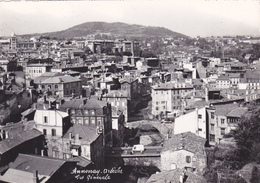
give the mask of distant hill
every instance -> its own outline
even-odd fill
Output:
[[[101,34],[105,34],[115,38],[122,37],[130,38],[137,37],[162,37],[171,36],[175,38],[183,38],[187,37],[187,36],[170,30],[162,27],[145,26],[133,24],[134,25],[124,23],[116,22],[117,23],[95,22],[88,22],[70,28],[62,31],[39,34],[41,35],[59,38],[64,38],[81,37],[89,35]]]

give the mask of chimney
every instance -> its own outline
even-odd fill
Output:
[[[9,135],[7,130],[5,133],[5,139],[8,139]]]
[[[180,175],[180,181],[179,179],[180,183],[181,183],[185,182],[183,180],[183,175]]]
[[[72,133],[69,133],[69,140],[72,140]]]
[[[37,170],[33,170],[33,183],[38,183],[39,181],[38,175],[38,171]]]
[[[44,150],[41,150],[41,156],[44,156]]]
[[[75,144],[79,144],[79,134],[75,134]]]

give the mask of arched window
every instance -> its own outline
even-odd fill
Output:
[[[191,157],[190,156],[186,156],[186,162],[189,163],[191,162]]]

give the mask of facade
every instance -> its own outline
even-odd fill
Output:
[[[128,103],[129,103],[128,99],[128,95],[126,91],[115,90],[111,90],[110,92],[102,96],[102,100],[110,103],[112,107],[114,107],[123,112],[123,114],[125,117],[125,121],[128,121]]]
[[[15,160],[19,153],[34,154],[38,154],[38,155],[44,152],[45,140],[45,139],[41,132],[35,129],[24,131],[23,132],[15,134],[9,134],[9,136],[0,142],[0,167],[6,166],[7,165],[11,162]]]
[[[184,114],[176,118],[175,117],[174,128],[174,134],[179,134],[187,132],[189,132],[189,131],[197,135],[206,139],[207,139],[207,116],[206,116],[207,114],[206,107],[202,107],[204,108],[196,109],[193,111],[186,114]]]
[[[179,116],[186,106],[186,97],[191,94],[193,93],[193,88],[191,85],[184,83],[173,83],[169,82],[167,83],[163,83],[159,85],[152,86],[152,114],[155,116],[163,118],[167,117],[168,113],[173,113],[174,117]]]
[[[115,137],[115,140],[113,140],[113,144],[117,146],[121,146],[123,145],[124,135],[125,118],[122,111],[121,111],[114,107],[112,107],[112,125],[113,133],[113,137]]]
[[[63,137],[62,140],[63,145],[61,150],[63,157],[63,158],[74,157],[82,157],[87,159],[94,163],[94,166],[101,169],[104,168],[104,149],[105,145],[103,139],[103,134],[98,132],[96,128],[95,127],[85,126],[77,124],[74,124],[67,132]],[[61,155],[61,152],[56,152],[60,155]]]
[[[240,107],[238,103],[231,104],[233,103],[230,104],[214,105],[208,108],[207,109],[208,116],[209,122],[209,145],[214,145],[219,144],[226,134],[228,134],[234,127],[235,129],[236,124],[246,112],[248,108]]]
[[[47,137],[54,137],[54,138],[63,136],[69,128],[71,125],[69,115],[65,112],[57,110],[39,109],[40,108],[36,109],[34,117],[34,120],[36,124],[36,128],[40,131]]]
[[[50,72],[50,70],[52,66],[47,65],[43,64],[28,64],[26,67],[25,71],[26,75],[30,77],[32,79],[36,78],[37,77],[38,77],[46,72]]]
[[[11,163],[8,169],[3,176],[0,176],[0,182],[10,182],[29,183],[33,183],[42,182],[49,183],[53,182],[58,183],[68,183],[73,180],[75,175],[71,175],[72,169],[76,167],[77,162],[73,161],[68,161],[60,159],[55,159],[44,156],[40,156],[23,154],[19,154],[13,163]]]
[[[96,128],[97,132],[103,135],[106,145],[109,145],[109,143],[112,143],[112,113],[111,106],[109,103],[95,99],[96,98],[91,98],[89,99],[74,99],[66,102],[60,106],[60,109],[64,111],[68,111],[69,115],[70,115],[72,124],[76,124],[79,125],[92,127]]]
[[[206,166],[206,162],[207,160],[205,150],[205,145],[206,139],[198,136],[196,134],[189,132],[185,132],[187,133],[183,133],[174,135],[169,139],[165,142],[161,152],[161,170],[170,170],[178,168],[183,169],[183,168],[188,170],[192,172],[203,173],[203,171]]]
[[[216,88],[219,89],[226,89],[230,88],[231,84],[229,77],[227,76],[222,75],[222,76],[219,77],[216,81]]]
[[[42,93],[46,93],[50,96],[68,97],[75,96],[73,97],[80,96],[81,96],[82,92],[82,86],[81,79],[75,78],[77,77],[67,76],[54,76],[49,78],[41,80],[41,81],[35,83],[38,85],[38,91]]]

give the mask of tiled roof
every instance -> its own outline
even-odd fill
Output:
[[[2,154],[19,145],[27,141],[35,138],[42,135],[43,134],[39,131],[35,129],[31,129],[33,130],[24,131],[20,133],[13,135],[13,137],[12,138],[8,138],[1,141],[0,142],[0,153]]]
[[[162,151],[166,151],[170,150],[175,151],[181,149],[187,150],[194,153],[198,153],[203,154],[204,152],[204,148],[206,140],[206,139],[199,136],[191,132],[184,132],[186,133],[176,134],[174,135],[164,143],[164,145]]]
[[[165,171],[158,173],[154,174],[150,177],[146,183],[163,183],[167,182],[176,183],[180,183],[180,176],[183,175],[184,170],[182,169],[172,169],[174,170]],[[189,171],[186,171],[186,179],[185,183],[206,183],[205,177],[197,175]]]
[[[76,108],[93,109],[101,109],[108,104],[106,103],[108,102],[98,100],[93,98],[89,98],[91,99],[85,99],[86,101],[84,105],[84,99],[73,99],[69,101],[67,101],[59,107],[64,108]]]
[[[47,79],[42,81],[41,83],[44,84],[50,84],[67,83],[80,81],[82,80],[75,77],[69,76],[53,76],[55,77],[51,77]]]
[[[239,107],[237,103],[233,103],[229,104],[215,105],[214,106],[216,110],[215,113],[217,115],[226,116],[231,110],[235,110],[234,109]]]
[[[74,124],[64,135],[64,138],[69,138],[69,134],[72,133],[72,137],[75,137],[76,134],[79,134],[79,139],[80,137],[81,143],[82,143],[86,142],[90,144],[91,143],[97,139],[99,135],[98,133],[97,135],[97,131],[96,127],[85,126],[83,125]]]
[[[249,109],[240,107],[238,108],[236,108],[230,111],[227,115],[229,117],[237,117],[241,118],[247,111]]]
[[[34,183],[33,178],[33,173],[19,170],[11,168],[9,168],[3,176],[0,176],[0,182],[2,181],[6,182],[19,183]],[[38,174],[39,182],[39,183],[43,183],[48,181],[50,177]]]
[[[121,90],[113,90],[115,91],[111,91],[105,95],[103,96],[106,97],[127,97],[128,96],[127,91]]]
[[[82,156],[75,156],[77,157],[73,157],[68,160],[75,161],[78,163],[76,164],[82,167],[85,167],[91,164],[92,162],[92,161]]]
[[[63,76],[63,74],[55,72],[46,72],[44,73],[40,76],[35,78],[34,81],[34,83],[38,84],[39,83],[40,83],[45,80],[51,77],[58,76]]]
[[[10,168],[14,168],[15,169],[33,173],[32,172],[35,170],[37,170],[40,175],[43,175],[52,176],[66,161],[67,160],[52,158],[44,156],[40,156],[23,154],[19,154],[17,158],[16,158],[14,162],[9,164]]]

